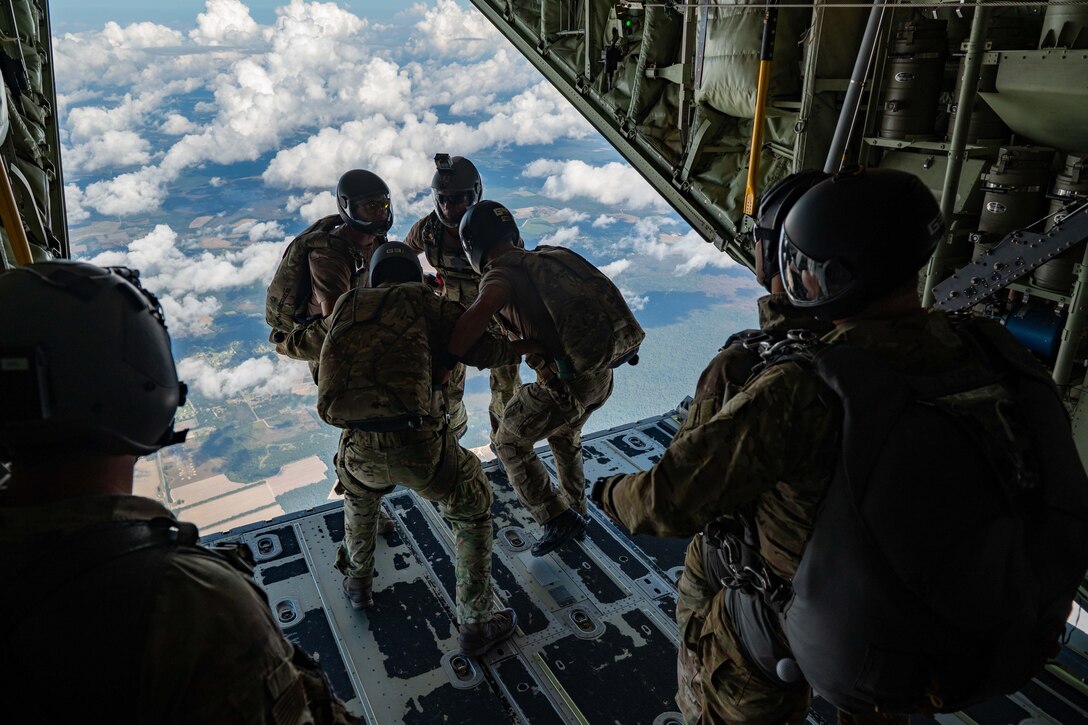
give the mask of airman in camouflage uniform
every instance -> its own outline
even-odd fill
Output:
[[[592,498],[608,516],[633,532],[667,536],[691,536],[716,519],[753,506],[761,556],[772,571],[788,581],[794,575],[824,492],[833,475],[839,455],[843,413],[838,399],[815,374],[795,363],[783,363],[751,376],[758,357],[740,343],[725,346],[702,374],[686,420],[660,461],[649,471],[601,479],[594,484]],[[678,586],[677,621],[680,633],[677,700],[687,723],[805,723],[810,691],[772,681],[751,662],[725,607],[725,589],[710,581],[704,569],[704,538],[700,532],[690,542]],[[898,317],[838,321],[832,332],[809,311],[796,309],[782,290],[776,253],[764,257],[757,243],[757,278],[774,293],[759,300],[761,331],[780,338],[789,328],[823,332],[826,343],[848,342],[872,351],[894,366],[921,374],[946,370],[961,365],[969,353],[944,316],[919,310],[912,277],[895,298]],[[791,207],[823,177],[793,180],[793,192],[777,220],[765,220],[762,206],[760,223],[774,228],[769,243],[777,247],[781,227]],[[902,723],[906,718],[873,713],[858,715],[839,712],[839,723]],[[767,258],[776,260],[768,270]]]
[[[6,652],[21,651],[19,658],[8,658],[18,671],[3,679],[18,695],[4,698],[0,712],[5,722],[60,722],[76,711],[96,722],[132,721],[153,723],[358,723],[333,695],[319,666],[284,638],[269,608],[267,598],[250,576],[221,558],[179,546],[166,554],[155,573],[154,603],[140,632],[125,630],[140,614],[133,602],[141,601],[141,585],[131,582],[121,584],[130,598],[108,640],[109,657],[85,644],[81,631],[104,625],[110,620],[97,617],[83,595],[62,587],[53,597],[75,597],[62,603],[60,618],[13,628],[13,642],[4,643]],[[1,569],[10,592],[24,591],[19,600],[48,592],[21,590],[22,572],[42,567],[42,554],[67,541],[90,547],[97,532],[131,524],[169,521],[182,528],[169,510],[151,499],[125,494],[98,495],[86,479],[85,459],[69,459],[70,476],[86,485],[81,496],[65,500],[19,499],[16,484],[0,500],[0,546],[6,553]],[[57,571],[50,583],[55,585],[70,574],[77,592],[97,591],[93,573]],[[67,635],[60,649],[48,649],[39,628],[49,628],[51,641]],[[36,604],[48,618],[57,613],[45,602]],[[135,660],[112,668],[111,663],[129,653]],[[136,677],[127,677],[121,665],[135,669]],[[38,632],[30,642],[22,639],[20,633]],[[83,698],[85,687],[100,691]]]
[[[217,723],[357,723],[333,695],[321,671],[306,654],[285,639],[241,555],[228,556],[197,546],[197,527],[179,522],[160,502],[132,495],[134,460],[186,438],[173,430],[173,417],[184,400],[158,301],[139,286],[138,275],[130,270],[105,270],[82,262],[50,261],[0,273],[0,337],[6,344],[0,382],[0,457],[11,462],[11,474],[0,493],[0,574],[6,586],[0,612],[8,626],[1,637],[0,681],[4,683],[0,720],[5,723],[62,722],[77,716],[92,722]],[[27,394],[27,351],[49,350],[40,373],[55,394],[47,403]]]
[[[416,222],[405,237],[404,242],[423,255],[436,271],[439,291],[444,298],[467,307],[473,303],[478,294],[480,275],[475,272],[464,255],[458,231],[458,225],[466,209],[482,197],[482,182],[474,165],[464,157],[447,158],[449,168],[439,167],[431,181],[435,210]],[[492,446],[506,406],[521,383],[519,365],[491,367],[489,412]],[[450,398],[451,426],[459,438],[467,431],[468,421],[463,399],[466,370],[464,364],[458,364],[452,371],[449,389]]]
[[[755,377],[704,423],[687,425],[652,470],[603,480],[594,492],[605,512],[633,532],[665,536],[691,536],[717,517],[754,501],[762,554],[771,570],[788,580],[796,571],[816,510],[833,473],[838,454],[842,412],[837,399],[815,375],[795,363],[783,363]],[[677,617],[683,643],[680,650],[678,701],[688,722],[803,722],[808,706],[808,692],[792,693],[765,678],[743,655],[725,608],[722,591],[707,582],[702,563],[702,537],[696,535],[688,549],[679,586]],[[855,320],[841,323],[822,339],[833,344],[847,340],[875,353],[897,367],[922,374],[946,370],[961,363],[968,352],[943,314],[918,311],[893,320]]]
[[[511,609],[493,613],[490,573],[493,536],[490,511],[492,494],[478,458],[459,444],[444,414],[421,416],[412,429],[383,431],[344,430],[337,456],[337,470],[345,496],[345,535],[335,566],[346,575],[345,590],[354,607],[372,606],[372,579],[377,518],[381,497],[398,485],[409,487],[425,498],[439,502],[444,516],[451,522],[455,539],[456,609],[461,628],[461,645],[466,654],[476,656],[513,631],[515,620]],[[426,327],[426,341],[432,356],[443,354],[462,308],[455,303],[432,295],[421,282],[422,276],[414,251],[403,244],[388,242],[374,259],[370,281],[374,294],[388,290],[402,292],[396,299],[411,308],[383,308],[382,320],[422,319]],[[336,349],[338,330],[351,322],[352,297],[344,296],[332,318],[333,331],[322,354],[323,374],[320,397],[339,371],[353,369],[351,351]],[[486,335],[465,356],[466,362],[483,367],[512,363],[518,359],[518,346]],[[406,366],[393,366],[385,382],[390,392],[381,399],[413,397],[418,375]],[[386,343],[375,333],[368,336],[368,344],[380,346]],[[410,258],[415,270],[393,266]],[[344,361],[334,369],[333,357]],[[398,338],[403,345],[405,332],[398,332]],[[382,426],[359,424],[361,428]],[[398,380],[397,371],[406,371]]]
[[[339,297],[365,280],[367,267],[375,249],[385,241],[385,235],[393,221],[388,188],[380,178],[368,171],[354,170],[342,175],[337,190],[339,214],[323,218],[309,229],[307,235],[324,235],[323,244],[313,245],[308,254],[310,296],[306,303],[306,316],[310,321],[297,325],[285,338],[273,331],[271,339],[278,353],[308,362],[316,379],[316,368],[323,341],[328,331],[327,319]]]
[[[586,502],[580,431],[593,412],[603,405],[612,392],[613,374],[610,368],[580,372],[571,379],[560,380],[555,362],[533,354],[525,360],[538,374],[537,382],[521,386],[507,405],[496,436],[496,452],[519,499],[538,523],[544,525],[544,533],[531,550],[534,556],[544,555],[571,539],[584,537]],[[509,211],[495,202],[483,201],[463,218],[460,231],[467,251],[469,234],[477,240],[471,261],[474,268],[484,270],[477,299],[462,316],[450,342],[450,354],[456,359],[485,332],[496,314],[511,337],[543,341],[556,336],[555,325],[540,299],[553,290],[536,290],[516,265],[505,264],[503,260],[531,253],[514,246],[520,235]],[[541,439],[547,439],[555,461],[560,487],[557,491],[533,446]],[[504,214],[497,216],[491,211],[502,210]]]
[[[385,242],[385,235],[393,221],[388,188],[380,178],[368,171],[354,170],[344,174],[338,183],[337,196],[339,214],[325,217],[310,228],[307,235],[318,234],[327,237],[308,251],[309,284],[310,292],[306,310],[309,322],[296,325],[286,337],[273,330],[271,339],[278,353],[308,362],[315,383],[318,375],[318,363],[322,346],[329,329],[329,317],[337,300],[349,290],[365,282],[369,262],[376,248]],[[393,531],[394,524],[383,509],[380,514],[381,530],[386,533]],[[342,493],[343,481],[337,481],[336,492]]]

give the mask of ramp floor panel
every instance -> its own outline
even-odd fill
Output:
[[[495,497],[492,510],[495,539],[492,566],[496,608],[509,605],[517,612],[519,625],[514,637],[480,659],[462,658],[457,651],[452,532],[435,505],[402,488],[386,496],[383,504],[394,520],[395,532],[379,536],[375,558],[374,607],[354,611],[342,591],[342,576],[333,566],[344,534],[343,511],[339,502],[217,535],[210,540],[244,541],[256,552],[256,580],[265,590],[286,636],[319,659],[337,695],[368,723],[652,723],[681,722],[676,710],[676,582],[688,541],[628,535],[591,506],[587,537],[537,559],[529,551],[542,529],[519,503],[501,467],[492,461],[484,466]],[[1058,660],[1021,692],[935,719],[943,723],[1088,722],[1087,638],[1074,629]],[[662,416],[585,437],[583,445],[586,479],[643,469],[658,461],[679,425],[672,416]],[[816,697],[809,715],[810,724],[835,723],[834,707]],[[548,448],[537,449],[555,481],[555,467]],[[926,722],[925,718],[911,717],[912,725]]]

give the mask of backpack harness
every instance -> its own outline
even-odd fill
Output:
[[[447,255],[443,250],[446,228],[439,220],[433,211],[426,219],[421,230],[425,256],[428,262],[438,273],[440,280],[450,276],[478,282],[480,275],[476,274],[463,253],[459,255]]]
[[[958,655],[985,651],[988,631],[979,632],[960,622],[958,605],[936,606],[925,587],[932,568],[940,577],[943,563],[912,556],[907,542],[890,552],[864,516],[875,515],[878,527],[888,512],[867,510],[869,492],[877,505],[895,500],[896,462],[910,454],[912,444],[893,432],[927,430],[952,441],[934,454],[932,483],[919,484],[925,497],[946,481],[967,491],[951,504],[951,516],[964,508],[962,497],[977,495],[980,522],[997,530],[1010,519],[1028,532],[1056,530],[1056,541],[1084,541],[1084,485],[1088,484],[1070,441],[1063,443],[1061,405],[1040,393],[1038,373],[1004,346],[999,336],[974,320],[952,321],[959,336],[982,364],[927,376],[912,376],[889,369],[857,346],[826,344],[809,331],[737,333],[725,345],[741,345],[752,353],[751,377],[772,366],[793,361],[815,372],[843,400],[844,420],[839,464],[814,520],[814,528],[792,582],[774,572],[761,557],[753,503],[707,525],[703,533],[703,568],[711,585],[726,590],[724,603],[746,656],[769,679],[788,689],[811,685],[840,709],[863,711],[877,706],[894,711],[949,712],[993,695],[1019,688],[1042,663],[1040,640],[1046,623],[1061,618],[1064,578],[1077,583],[1085,568],[1074,562],[1041,581],[1061,579],[1046,588],[1046,598],[1009,601],[1009,643],[992,654],[998,663],[981,678],[971,679],[945,649]],[[998,579],[1010,554],[1025,557],[1026,567],[1008,572],[1014,580],[1032,570],[1031,551],[1018,541],[969,552],[966,562]],[[899,650],[911,650],[910,634],[889,633],[879,617],[886,609],[922,641],[915,651],[883,651],[880,646],[898,643]],[[855,622],[841,612],[875,607],[876,620]],[[950,474],[949,454],[962,457],[969,467]],[[837,594],[831,590],[851,587],[851,574],[866,581],[862,589]],[[896,607],[902,602],[932,609],[923,615]],[[840,562],[844,546],[862,552],[849,563]],[[865,642],[865,632],[880,634],[886,642]],[[937,537],[949,530],[948,521],[937,520]],[[1041,441],[1058,441],[1038,450]],[[953,601],[961,592],[947,591]],[[1029,580],[1022,589],[1035,590]]]

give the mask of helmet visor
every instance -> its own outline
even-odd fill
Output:
[[[357,221],[365,223],[381,223],[387,219],[391,204],[388,195],[374,195],[350,200],[348,206],[350,216]]]
[[[433,190],[434,207],[440,220],[445,226],[452,227],[458,225],[466,210],[479,201],[474,190]]]
[[[779,251],[779,260],[783,283],[787,294],[793,304],[799,307],[818,307],[841,297],[846,294],[854,287],[855,281],[853,274],[837,257],[822,262],[811,258],[791,243],[788,234],[783,230]]]

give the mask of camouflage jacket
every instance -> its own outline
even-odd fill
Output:
[[[441,294],[448,299],[469,306],[477,297],[480,277],[471,267],[458,241],[455,246],[446,234],[446,228],[439,220],[434,211],[416,222],[405,237],[404,242],[417,251],[424,254],[429,264],[436,270],[443,282]]]
[[[688,414],[681,428],[681,432],[703,425],[718,413],[727,400],[739,391],[750,378],[753,354],[733,346],[724,346],[701,373]],[[766,332],[784,332],[789,330],[804,329],[823,334],[831,329],[830,325],[817,320],[809,313],[794,307],[784,293],[763,295],[757,300],[759,319],[759,329]]]
[[[431,384],[435,366],[433,362],[448,348],[449,340],[464,307],[458,303],[438,297],[424,284],[387,282],[375,289],[359,288],[341,297],[329,319],[330,331],[321,350],[318,405],[319,415],[330,424],[346,427],[348,421],[374,420],[407,415],[422,415],[428,428],[440,428],[444,420],[434,412],[429,416],[424,413],[431,409]],[[462,357],[466,364],[481,367],[496,367],[518,363],[519,358],[507,341],[485,333]]]
[[[332,705],[333,722],[354,722],[338,700],[330,696],[325,679],[296,666],[294,646],[285,639],[270,611],[267,601],[252,580],[223,559],[178,548],[166,554],[144,632],[114,632],[118,643],[129,637],[144,637],[137,681],[116,681],[110,688],[119,701],[135,703],[136,713],[99,713],[102,719],[162,723],[228,722],[241,723],[329,723],[319,713],[322,705]],[[156,501],[127,494],[71,499],[40,506],[4,507],[0,497],[0,547],[5,553],[4,567],[18,570],[39,560],[58,540],[115,523],[145,521],[174,515]],[[86,652],[77,639],[67,652],[22,652],[19,666],[31,680],[40,674],[53,698],[62,698],[66,687],[57,678],[56,658],[74,657],[85,668],[95,667],[94,652]],[[87,675],[108,680],[121,673],[106,671]],[[93,591],[76,592],[75,610],[80,596],[93,596]],[[73,573],[57,572],[56,579],[60,583]],[[47,711],[59,705],[52,701],[44,706]],[[9,584],[18,589],[18,578]]]
[[[812,372],[792,361],[769,367],[747,383],[708,419],[688,425],[673,441],[660,461],[649,471],[612,477],[604,482],[600,496],[606,513],[635,532],[662,536],[691,536],[716,518],[753,503],[763,557],[778,574],[792,578],[811,531],[816,509],[834,472],[839,455],[842,412],[838,397]],[[848,342],[868,350],[892,366],[922,375],[956,368],[967,360],[968,351],[944,314],[921,311],[895,319],[851,321],[840,325],[822,338],[832,344]]]

